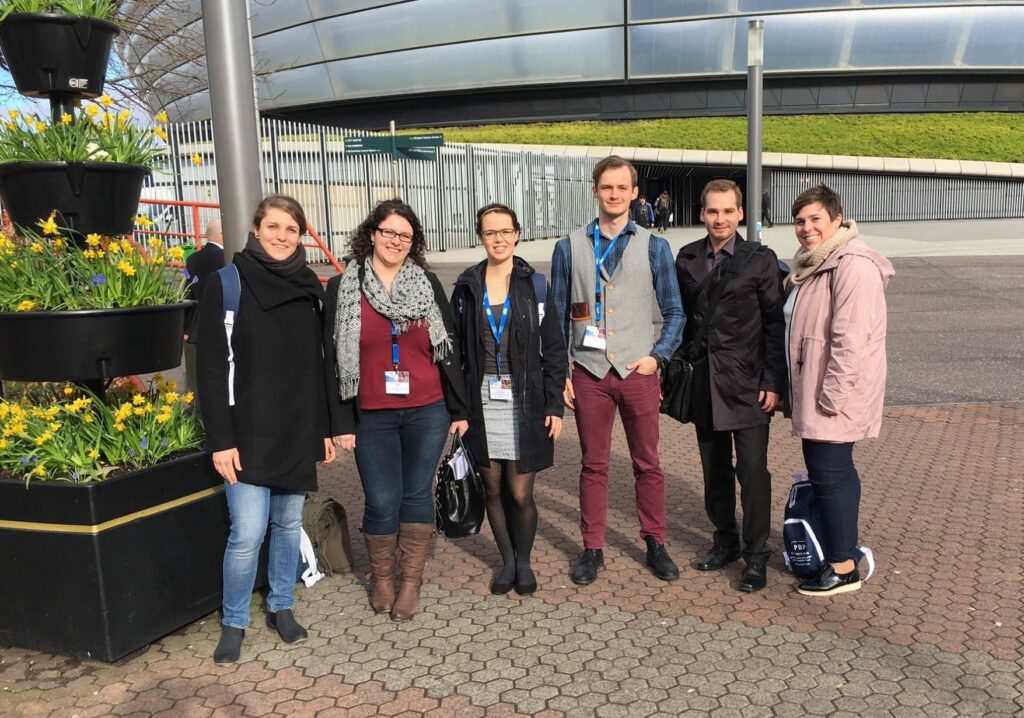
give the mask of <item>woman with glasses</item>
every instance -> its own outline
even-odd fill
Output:
[[[449,434],[467,431],[466,391],[458,360],[460,352],[454,332],[451,308],[438,277],[426,270],[424,231],[412,208],[397,198],[379,203],[357,229],[350,243],[350,259],[343,274],[328,281],[324,337],[334,364],[342,409],[331,416],[335,445],[354,453],[365,496],[363,527],[373,578],[371,606],[378,613],[389,611],[393,621],[408,621],[417,611],[425,563],[434,531],[435,514],[431,489],[435,469]],[[395,595],[396,549],[401,549],[401,582]]]
[[[553,442],[561,433],[567,352],[555,309],[546,310],[547,282],[525,261],[513,255],[521,230],[514,210],[494,202],[477,211],[476,230],[487,256],[485,260],[465,270],[457,281],[452,297],[463,372],[467,378],[470,409],[470,428],[465,437],[467,448],[484,480],[487,493],[487,515],[503,564],[490,586],[493,594],[505,594],[514,588],[521,596],[533,593],[538,585],[529,561],[537,527],[537,510],[533,495],[536,472],[553,465]]]

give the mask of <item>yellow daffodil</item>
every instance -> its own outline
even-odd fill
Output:
[[[65,386],[62,391],[62,393],[66,396],[70,396],[74,394],[74,388],[69,386]]]
[[[47,125],[41,121],[37,121],[35,124],[35,129],[39,132],[43,132],[47,129]]]
[[[52,419],[57,416],[60,412],[60,406],[52,406],[45,409],[44,416],[48,419]]]
[[[168,413],[162,413],[155,416],[155,421],[159,424],[163,424],[171,420],[172,415]]]
[[[98,458],[99,454],[98,450],[94,449],[92,449],[87,452],[87,457],[94,460]]]
[[[6,439],[4,439],[0,438],[0,449],[5,449],[8,447],[8,443]]]
[[[38,220],[36,224],[41,228],[44,235],[57,235],[59,232],[55,219],[56,211],[53,211],[46,220]]]
[[[154,127],[152,131],[154,135],[158,137],[162,140],[166,142],[168,140],[168,136],[165,130],[161,127],[157,126],[158,127]]]
[[[173,391],[168,391],[164,396],[164,401],[168,404],[172,404],[179,400],[180,396],[177,392]]]
[[[66,246],[66,242],[62,237],[57,237],[53,242],[53,246],[58,249],[62,249]]]
[[[123,252],[130,254],[134,251],[134,246],[128,239],[123,239],[120,243]]]
[[[101,235],[94,233],[89,233],[86,238],[86,244],[91,247],[96,247],[100,245],[101,241]]]
[[[100,111],[98,106],[94,104],[88,104],[85,109],[86,115],[90,118],[94,118]]]
[[[203,157],[197,153],[192,155],[191,160],[194,166],[200,166],[203,162]]]
[[[10,261],[10,266],[12,269],[16,269],[18,267],[19,263],[16,261],[12,261],[11,263]]]
[[[171,247],[168,251],[168,255],[172,260],[177,261],[181,261],[184,257],[184,252],[183,248],[179,246],[174,246],[176,247]]]
[[[165,382],[165,390],[172,392],[176,391],[177,387],[176,379],[170,379]]]
[[[168,116],[166,111],[161,111],[156,114],[154,118],[156,122],[164,124],[168,123]]]
[[[125,275],[130,277],[135,275],[136,271],[134,267],[128,262],[123,260],[118,263],[117,268]]]
[[[83,255],[86,259],[91,260],[95,259],[97,255],[95,251],[91,249],[87,249],[83,251]]]
[[[57,422],[51,422],[49,426],[51,431],[55,432],[59,430],[62,425],[61,423]]]
[[[44,250],[43,245],[37,241],[33,241],[29,248],[32,253],[37,254],[42,254]]]
[[[73,115],[66,113],[62,113],[60,120],[61,124],[66,125],[72,124],[73,119]]]
[[[46,474],[45,464],[40,464],[31,472],[38,476],[45,476]]]
[[[15,109],[11,109],[7,111],[9,116],[12,120],[16,120],[22,115],[19,111]]]
[[[23,300],[16,306],[16,311],[30,311],[34,309],[36,305],[33,301],[29,300]]]
[[[141,394],[136,394],[132,400],[132,404],[136,406],[142,406],[146,401],[145,397]]]
[[[113,100],[108,94],[103,94],[96,100],[99,104],[105,107],[109,107],[114,104]]]
[[[136,218],[136,224],[144,228],[152,227],[155,223],[155,222],[145,215],[138,215]]]
[[[40,447],[53,438],[51,433],[49,431],[45,431],[44,433],[35,439],[35,444]]]
[[[119,421],[114,423],[114,428],[119,432],[123,432],[126,428],[124,423]]]
[[[90,424],[94,422],[94,418],[92,414],[85,414],[83,417],[83,421],[86,423]]]
[[[120,246],[116,241],[112,241],[107,247],[107,251],[111,254],[118,254],[120,251]]]
[[[161,240],[154,237],[155,238],[150,238],[147,242],[147,244],[150,248],[155,250],[159,249],[163,246],[163,242]]]

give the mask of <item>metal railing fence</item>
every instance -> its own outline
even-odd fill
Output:
[[[558,156],[487,148],[449,142],[439,149],[437,161],[398,160],[398,194],[415,209],[423,224],[430,250],[444,250],[475,246],[475,211],[489,202],[503,202],[516,210],[523,228],[524,241],[562,235],[594,218],[597,209],[590,189],[594,158]],[[261,170],[266,191],[292,195],[304,206],[309,222],[336,256],[345,255],[347,238],[377,202],[394,196],[391,157],[385,154],[354,156],[344,153],[344,138],[372,134],[362,131],[262,118],[261,123]],[[168,155],[142,194],[147,199],[210,203],[219,203],[212,124],[206,121],[169,125]],[[160,230],[188,234],[202,233],[193,214],[170,205],[153,218]],[[310,261],[325,261],[322,251],[310,251]],[[216,214],[212,209],[197,219],[203,224]]]

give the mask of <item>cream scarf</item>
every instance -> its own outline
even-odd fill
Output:
[[[820,244],[812,250],[801,247],[796,253],[792,261],[792,269],[789,279],[794,285],[799,285],[813,274],[832,253],[844,246],[852,240],[858,237],[858,229],[855,220],[845,220],[830,238]]]

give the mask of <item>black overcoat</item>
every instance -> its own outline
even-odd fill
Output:
[[[336,354],[334,336],[334,328],[337,310],[338,291],[342,275],[338,275],[327,281],[323,330],[323,342],[329,359],[326,368],[330,375],[328,381],[332,383],[331,422],[331,432],[334,436],[355,434],[359,416],[358,395],[347,400],[341,400],[338,393],[336,374]],[[460,353],[458,338],[454,329],[454,320],[450,304],[442,285],[434,273],[426,271],[426,275],[430,283],[448,335],[452,338],[453,350],[447,357],[437,363],[440,370],[442,388],[447,409],[453,422],[468,419],[465,382],[458,360]]]
[[[705,321],[713,281],[708,280],[705,238],[681,247],[676,259],[676,270],[687,318],[681,350],[697,358],[693,389],[695,423],[700,423],[709,401],[712,409],[713,429],[722,431],[747,428],[768,423],[771,417],[759,407],[758,391],[772,391],[785,398],[787,383],[782,281],[775,252],[763,245],[752,255],[744,272],[728,284],[713,316],[705,347],[693,351],[692,345]],[[745,240],[737,233],[736,248]]]
[[[212,452],[237,447],[242,468],[238,479],[244,483],[298,491],[316,491],[316,462],[325,459],[324,437],[329,437],[328,391],[325,380],[321,317],[322,288],[316,275],[307,267],[287,279],[272,273],[243,250],[233,257],[239,271],[241,288],[239,307],[232,331],[234,406],[229,405],[229,378],[228,345],[223,318],[223,288],[219,274],[210,275],[199,309],[198,388],[206,433],[206,448]]]
[[[525,261],[517,257],[514,262],[510,285],[512,302],[509,323],[509,359],[513,389],[523,410],[518,418],[520,442],[519,471],[524,472],[539,471],[553,465],[553,443],[544,424],[546,416],[562,416],[564,411],[563,394],[566,375],[566,348],[557,311],[553,302],[546,302],[544,317],[540,319],[532,278],[535,270]],[[489,462],[480,388],[484,374],[484,341],[494,341],[489,332],[485,333],[481,324],[485,261],[464,271],[456,282],[452,297],[456,326],[462,348],[462,367],[467,379],[470,410],[469,430],[464,438],[471,455],[479,465],[486,466]]]

